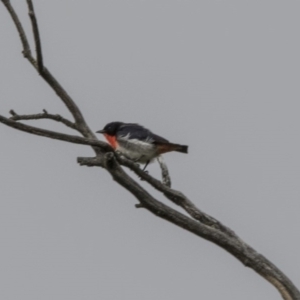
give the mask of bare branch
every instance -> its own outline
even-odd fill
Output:
[[[43,58],[42,53],[41,42],[40,38],[38,25],[36,16],[34,10],[33,4],[31,0],[27,0],[27,2],[29,13],[29,18],[30,16],[33,31],[35,44],[37,56],[37,65],[39,73],[41,74],[43,71],[44,66],[43,65]]]
[[[10,110],[10,114],[13,116],[9,118],[14,121],[27,120],[31,120],[46,119],[50,119],[55,121],[60,122],[73,129],[77,130],[77,125],[63,117],[58,114],[55,115],[51,114],[50,114],[45,110],[42,111],[44,112],[39,114],[23,115],[16,114],[14,110]]]
[[[35,127],[25,124],[17,122],[0,115],[0,123],[2,123],[8,126],[28,133],[40,136],[48,137],[49,138],[68,142],[77,144],[94,146],[95,147],[99,148],[104,152],[110,151],[113,152],[113,150],[107,143],[100,141],[96,139],[91,139],[78,136],[70,135],[52,131]]]
[[[17,15],[10,2],[10,0],[1,0],[7,9],[16,27],[19,34],[20,39],[22,43],[23,49],[23,53],[24,57],[30,60],[30,62],[34,64],[34,60],[32,60],[30,47],[28,41],[28,40],[22,25]]]

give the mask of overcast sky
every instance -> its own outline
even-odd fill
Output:
[[[239,236],[283,270],[299,288],[300,268],[299,212],[300,208],[300,88],[300,37],[300,1],[214,0],[103,0],[99,1],[59,0],[35,1],[42,39],[45,64],[74,98],[94,132],[110,121],[138,122],[173,142],[189,145],[189,154],[172,153],[165,156],[172,178],[174,188],[182,191],[199,207],[233,229]],[[270,284],[220,248],[134,206],[137,201],[126,191],[113,182],[107,172],[98,168],[79,167],[76,162],[76,157],[94,155],[90,148],[47,139],[20,132],[0,124],[1,147],[0,164],[0,241],[0,298],[7,300],[73,300],[86,299],[129,300],[236,299],[251,300],[280,299],[279,294]],[[7,12],[0,4],[0,77],[1,97],[0,114],[8,116],[8,111],[13,108],[18,113],[38,113],[43,109],[69,117],[69,113],[58,98],[21,55],[21,43]],[[15,0],[14,4],[31,37],[25,1]],[[29,124],[72,133],[61,125],[50,121],[36,121]],[[151,174],[159,176],[157,163],[148,167]],[[167,203],[160,194],[154,193],[158,198]]]

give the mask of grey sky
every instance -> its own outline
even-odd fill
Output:
[[[40,0],[35,2],[42,38],[45,63],[77,102],[91,127],[96,131],[110,121],[139,122],[172,141],[190,145],[188,156],[176,153],[164,155],[172,176],[174,188],[181,190],[203,210],[217,218],[233,229],[247,242],[277,265],[300,287],[299,233],[300,185],[300,144],[299,139],[300,83],[299,1],[223,1],[219,0],[193,1],[116,0],[112,1]],[[134,209],[135,199],[119,186],[101,169],[78,167],[75,157],[93,155],[89,148],[33,136],[0,125],[1,145],[0,168],[1,195],[0,208],[0,297],[7,300],[74,299],[178,300],[185,299],[281,299],[275,289],[252,271],[245,268],[225,251],[212,244],[155,217],[143,209]],[[20,113],[36,113],[45,108],[50,112],[69,116],[62,103],[22,57],[20,43],[15,29],[2,4],[0,8],[0,58],[1,114],[7,114],[11,107]],[[14,4],[30,32],[25,1],[15,0]],[[61,125],[37,120],[36,125],[67,132]],[[158,164],[152,164],[148,170],[159,177]]]

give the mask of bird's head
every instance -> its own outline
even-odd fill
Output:
[[[120,126],[124,124],[123,122],[111,122],[107,124],[106,124],[104,128],[101,130],[95,132],[97,133],[106,134],[112,136],[116,135],[116,133],[120,127]]]

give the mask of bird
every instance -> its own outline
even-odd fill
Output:
[[[105,135],[104,136],[113,149],[123,155],[127,158],[135,162],[145,164],[143,171],[145,171],[148,164],[161,154],[173,151],[184,153],[188,153],[188,146],[172,143],[160,136],[153,133],[148,129],[138,124],[134,123],[115,122],[111,122],[106,124],[103,129],[95,132]]]

